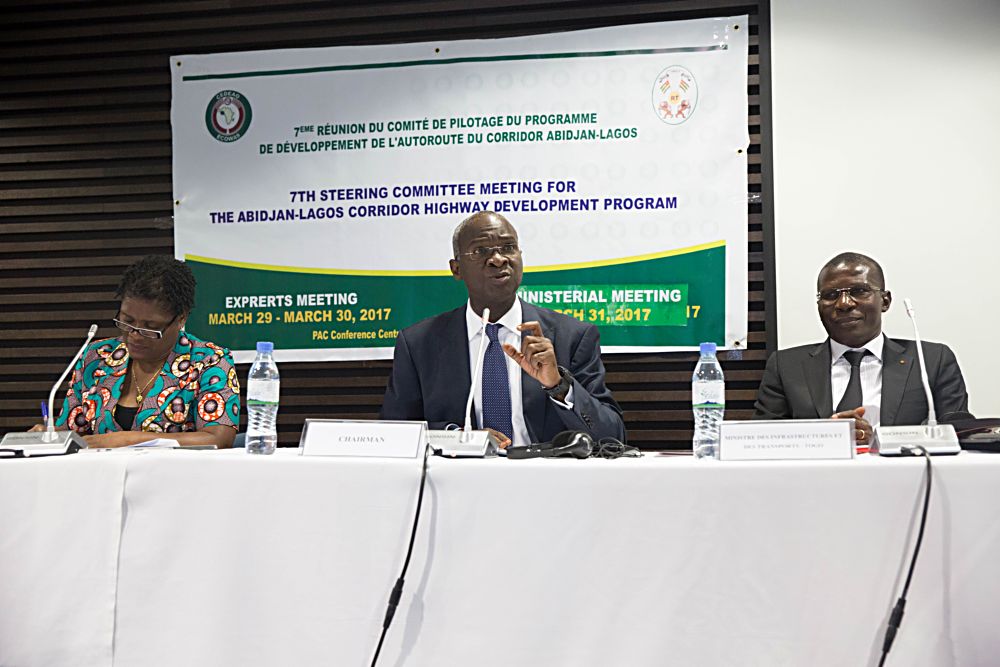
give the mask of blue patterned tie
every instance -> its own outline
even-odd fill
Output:
[[[482,373],[482,402],[483,426],[494,429],[511,438],[513,434],[511,401],[509,380],[506,365],[506,356],[498,339],[498,324],[487,324],[486,332],[489,342],[485,352]]]

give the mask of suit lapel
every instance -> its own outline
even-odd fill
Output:
[[[833,408],[830,382],[831,364],[831,354],[828,340],[820,344],[810,352],[809,356],[803,363],[806,381],[818,418],[826,418],[833,414]]]
[[[544,423],[547,396],[542,389],[540,384],[521,369],[521,384],[522,406],[526,426],[532,442],[540,442],[538,434],[534,432],[533,424],[540,425]],[[538,321],[542,326],[543,334],[551,340],[555,350],[557,343],[557,330],[548,322],[543,322],[543,317],[538,308],[522,301],[522,322],[531,321]],[[514,363],[512,359],[509,363]]]
[[[902,402],[904,388],[906,384],[910,373],[915,364],[915,352],[910,352],[902,345],[886,336],[884,343],[882,377],[880,417],[880,423],[889,426],[894,425]]]

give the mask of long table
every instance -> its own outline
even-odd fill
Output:
[[[637,460],[431,460],[423,512],[403,598],[378,664],[415,666],[876,665],[888,615],[910,561],[924,483],[923,460],[862,457],[853,461],[728,463],[649,455]],[[235,452],[87,452],[68,457],[0,463],[0,665],[161,666],[368,665],[377,641],[388,595],[403,563],[419,481],[419,461],[303,458],[288,450],[265,458]],[[1000,580],[994,568],[1000,561],[1000,458],[965,453],[935,459],[931,510],[903,624],[887,664],[934,667],[996,665],[1000,659]]]

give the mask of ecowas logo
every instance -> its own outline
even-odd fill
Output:
[[[206,110],[205,120],[209,133],[218,141],[228,143],[236,141],[242,137],[249,128],[252,117],[252,110],[249,100],[240,93],[232,90],[226,90],[218,93],[210,101]]]
[[[676,125],[683,123],[693,114],[698,101],[698,86],[692,74],[684,68],[679,66],[670,66],[662,71],[657,77],[652,90],[652,99],[654,110],[660,120],[667,124]]]

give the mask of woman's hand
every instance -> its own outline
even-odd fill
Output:
[[[165,433],[145,431],[111,431],[100,434],[83,436],[89,448],[113,448],[124,447],[162,438],[175,441],[180,445],[214,445],[219,449],[231,447],[237,431],[229,426],[212,425],[206,427],[199,431],[195,431],[176,433]]]
[[[100,434],[82,436],[89,448],[116,448],[130,445],[145,440],[153,439],[156,434],[144,434],[143,432],[127,431],[119,431]]]

